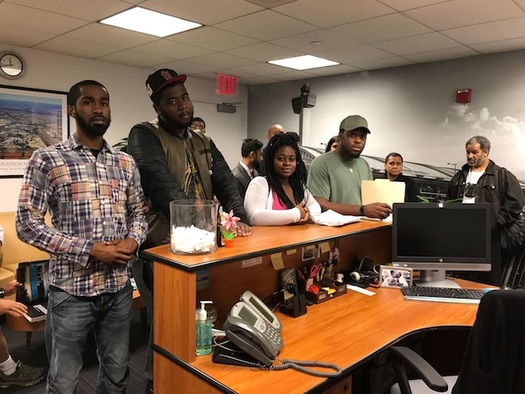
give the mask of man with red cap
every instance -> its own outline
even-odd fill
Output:
[[[136,124],[130,131],[128,142],[128,151],[136,160],[141,176],[141,183],[149,205],[148,221],[149,227],[147,239],[141,247],[146,248],[169,243],[169,202],[173,200],[190,199],[204,199],[211,200],[216,196],[226,213],[232,211],[241,220],[237,224],[237,236],[251,236],[251,229],[248,225],[246,213],[237,186],[237,182],[223,156],[212,140],[200,131],[194,131],[190,128],[195,110],[184,84],[187,77],[170,69],[160,69],[149,75],[146,81],[146,87],[154,108],[158,116],[155,120]],[[141,295],[147,291],[152,292],[153,262],[137,259],[133,267]],[[151,359],[146,366],[146,379],[152,380]],[[148,289],[141,288],[141,283],[147,284]]]

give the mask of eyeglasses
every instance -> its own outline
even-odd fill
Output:
[[[477,184],[472,184],[468,183],[465,188],[464,192],[464,196],[470,198],[472,198],[476,196],[476,190]]]

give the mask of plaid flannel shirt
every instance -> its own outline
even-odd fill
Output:
[[[129,277],[129,267],[106,264],[88,255],[95,243],[132,237],[139,245],[144,241],[147,230],[146,214],[147,209],[137,166],[132,157],[109,146],[105,141],[97,157],[73,135],[69,140],[54,146],[39,149],[33,153],[23,179],[16,218],[17,233],[20,239],[29,244],[50,253],[49,283],[75,296],[93,296],[105,293],[114,293],[123,288]],[[44,217],[49,210],[52,226],[46,225]]]

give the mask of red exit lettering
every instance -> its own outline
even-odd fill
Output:
[[[233,76],[229,76],[220,74],[217,74],[216,81],[216,85],[217,89],[216,90],[217,94],[223,95],[236,96],[237,94],[237,78]]]

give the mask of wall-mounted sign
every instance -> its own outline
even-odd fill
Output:
[[[237,77],[220,74],[216,74],[216,93],[220,95],[237,96]]]

